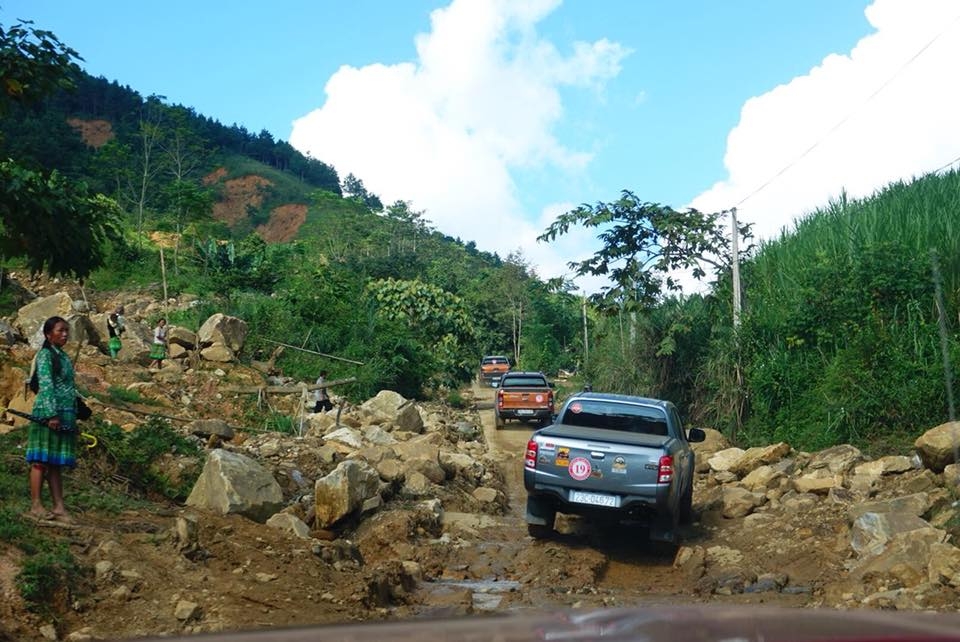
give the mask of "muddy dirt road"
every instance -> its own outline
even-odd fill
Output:
[[[473,389],[487,444],[503,467],[509,501],[508,511],[502,516],[448,515],[450,522],[463,521],[465,528],[475,536],[458,550],[456,563],[449,563],[440,581],[425,588],[424,602],[427,612],[435,601],[437,588],[455,586],[472,592],[474,610],[562,607],[602,607],[671,604],[693,602],[767,603],[782,606],[802,606],[808,603],[810,595],[763,594],[719,595],[698,589],[696,577],[688,577],[673,565],[678,547],[650,542],[644,529],[622,527],[613,532],[598,530],[581,518],[558,515],[556,536],[541,542],[528,536],[523,517],[526,497],[522,477],[522,455],[534,425],[509,421],[502,430],[495,429],[493,413],[494,389],[476,385]],[[742,547],[752,536],[740,526],[710,520],[688,527],[682,534],[682,544],[703,547],[733,545]]]
[[[546,542],[528,537],[523,517],[526,497],[522,477],[522,457],[529,436],[535,428],[533,424],[510,422],[502,430],[496,430],[493,415],[494,389],[475,385],[473,389],[488,446],[503,466],[510,508],[503,516],[451,515],[447,518],[454,522],[459,520],[476,533],[476,541],[466,545],[458,552],[459,562],[448,567],[439,585],[453,585],[473,591],[475,609],[492,610],[511,608],[561,606],[593,607],[664,603],[694,599],[692,590],[673,568],[675,548],[649,542],[643,529],[624,529],[615,533],[598,531],[579,518],[558,515],[557,535]],[[434,602],[428,594],[426,604]]]

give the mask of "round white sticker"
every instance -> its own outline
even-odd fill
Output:
[[[543,401],[543,395],[538,394],[538,395],[535,396],[535,401],[538,403],[542,403]]]
[[[589,460],[583,457],[577,457],[570,461],[568,468],[568,473],[574,480],[581,481],[585,480],[591,475],[592,469]]]

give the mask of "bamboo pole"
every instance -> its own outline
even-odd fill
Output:
[[[225,386],[218,389],[222,392],[245,394],[263,393],[272,394],[289,394],[300,393],[304,391],[314,391],[323,388],[329,388],[334,386],[352,383],[358,380],[354,377],[330,381],[323,384],[302,384],[286,386]]]
[[[301,351],[317,355],[336,360],[363,366],[363,362],[353,360],[308,349],[273,340],[264,338],[263,340],[274,344]]]

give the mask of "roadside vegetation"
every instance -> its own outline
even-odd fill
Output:
[[[156,501],[184,501],[196,480],[196,474],[186,474],[176,480],[170,479],[159,465],[166,455],[176,453],[202,461],[202,454],[198,447],[172,430],[168,424],[157,418],[150,418],[138,431],[126,432],[109,422],[97,421],[83,425],[84,432],[97,440],[92,449],[81,446],[78,467],[74,473],[64,478],[72,508],[80,512],[94,511],[99,514],[116,515],[127,509],[152,510]],[[26,516],[31,504],[26,487],[28,468],[22,454],[23,429],[0,436],[0,452],[5,453],[0,460],[0,493],[6,498],[0,510],[0,545],[10,546],[20,551],[23,561],[15,582],[21,595],[32,610],[55,612],[67,608],[74,597],[84,592],[91,573],[78,564],[68,545],[56,532],[39,526]]]
[[[783,440],[808,451],[847,441],[875,453],[909,444],[921,431],[949,419],[948,394],[955,388],[949,366],[960,357],[957,327],[960,280],[960,234],[956,222],[960,177],[954,172],[896,184],[865,200],[840,199],[805,217],[779,238],[751,247],[749,226],[741,228],[744,314],[739,330],[733,329],[728,234],[722,214],[678,211],[625,192],[609,203],[581,206],[561,216],[543,232],[547,243],[578,225],[596,230],[602,246],[594,256],[570,266],[576,273],[607,275],[611,286],[584,301],[569,282],[539,278],[519,247],[503,255],[481,251],[469,240],[450,238],[433,228],[428,213],[403,200],[385,205],[354,176],[340,177],[331,165],[303,157],[282,140],[233,127],[76,69],[77,54],[51,36],[18,24],[0,32],[1,55],[17,60],[33,94],[0,94],[0,152],[8,180],[0,192],[2,269],[37,270],[78,277],[97,290],[135,289],[158,297],[193,296],[196,307],[171,315],[169,322],[195,330],[213,311],[240,316],[254,329],[241,358],[268,361],[280,342],[348,360],[322,360],[332,378],[356,377],[342,392],[357,401],[388,387],[408,397],[434,397],[464,403],[455,390],[474,377],[481,354],[506,354],[521,369],[575,372],[578,385],[589,381],[594,389],[663,397],[677,402],[688,424],[718,428],[742,446]],[[262,201],[231,227],[213,217],[213,205],[224,200],[225,179],[263,176]],[[290,243],[268,244],[253,232],[282,203],[306,206],[307,218]],[[275,361],[281,373],[304,381],[316,378],[318,356],[286,349]],[[77,131],[63,123],[72,118],[107,121],[113,138],[98,147],[83,144]],[[712,286],[707,294],[683,297],[673,289],[672,270],[693,267]],[[93,229],[69,237],[74,251],[52,256],[50,231]],[[0,304],[7,313],[23,303],[0,279]],[[264,428],[290,430],[283,418],[267,418]],[[19,45],[45,39],[50,47],[30,49]]]

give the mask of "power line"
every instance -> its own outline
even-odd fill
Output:
[[[949,162],[936,169],[929,173],[936,174],[960,161],[960,155]]]
[[[896,79],[901,73],[951,28],[960,18],[959,14],[944,28],[915,53],[892,75],[877,89],[872,93],[859,105],[827,131],[806,150],[765,182],[738,202],[735,207],[739,206],[763,190],[807,156],[831,135],[835,131],[841,127],[863,108]]]

